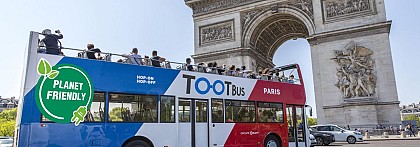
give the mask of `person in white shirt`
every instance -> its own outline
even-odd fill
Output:
[[[138,49],[137,48],[133,48],[130,56],[129,56],[131,64],[142,65],[143,65],[142,58],[138,53]]]

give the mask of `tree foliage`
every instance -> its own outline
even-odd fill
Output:
[[[317,125],[317,118],[306,117],[309,119],[307,119],[308,123],[308,127],[309,126]]]
[[[14,134],[15,125],[17,113],[17,108],[13,108],[15,109],[6,110],[0,113],[0,136],[13,136]]]
[[[4,120],[9,121],[13,120],[14,121],[16,120],[17,112],[17,108],[12,108],[14,109],[6,110],[0,113],[0,120]]]
[[[409,115],[403,119],[406,121],[409,120],[413,120],[417,122],[417,126],[420,126],[420,118],[415,116],[416,115],[413,114]]]

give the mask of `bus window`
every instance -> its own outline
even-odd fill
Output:
[[[221,99],[212,99],[212,122],[215,123],[223,123],[223,100]]]
[[[282,104],[280,103],[274,103],[258,102],[258,122],[283,122],[283,115]]]
[[[119,94],[110,94],[109,107],[109,121],[114,122],[157,122],[157,96],[141,95]]]
[[[178,112],[179,122],[190,122],[190,113],[191,101],[189,100],[181,100],[180,98],[179,103],[179,107]]]
[[[104,111],[105,93],[94,93],[94,97],[90,108],[87,112],[86,116],[84,121],[87,122],[104,122]]]
[[[198,101],[197,99],[196,104],[196,122],[207,122],[207,101]]]
[[[225,103],[225,110],[226,116],[225,121],[228,122],[255,122],[255,103],[250,101],[242,101],[226,100]]]
[[[304,127],[305,125],[303,112],[303,108],[299,106],[296,106],[296,112],[297,126],[298,124],[297,129],[298,131],[297,132],[298,142],[305,142],[305,127]]]
[[[294,136],[295,132],[293,120],[293,106],[287,106],[286,108],[288,128],[288,141],[291,142],[295,142],[295,138]]]
[[[160,122],[167,123],[174,123],[175,121],[175,97],[169,96],[161,96],[160,107]]]

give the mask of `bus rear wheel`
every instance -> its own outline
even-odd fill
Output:
[[[271,135],[267,136],[267,137],[264,142],[264,147],[281,147],[280,142],[275,136]]]
[[[134,140],[129,142],[123,147],[151,147],[148,143],[142,140]]]

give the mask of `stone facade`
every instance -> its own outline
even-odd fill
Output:
[[[366,127],[381,125],[395,125],[400,123],[397,94],[389,38],[391,22],[386,20],[384,0],[245,0],[187,0],[186,4],[192,8],[195,27],[195,53],[193,57],[196,63],[215,61],[219,64],[235,65],[239,66],[244,65],[253,70],[260,68],[275,66],[272,62],[274,54],[278,47],[288,40],[296,38],[306,38],[310,44],[318,121],[319,124],[331,123],[343,126]],[[339,79],[345,81],[344,76],[350,83],[339,83]]]

